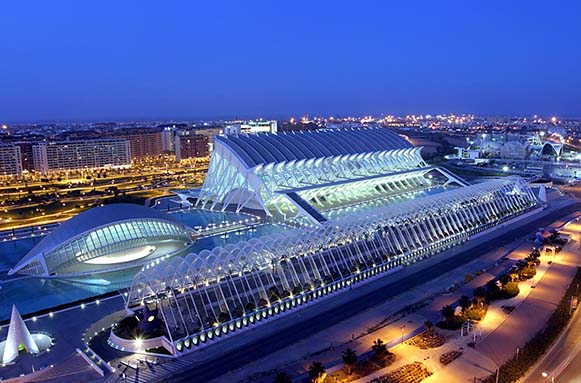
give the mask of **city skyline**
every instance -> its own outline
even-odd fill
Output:
[[[1,25],[7,38],[0,41],[4,57],[0,62],[0,119],[7,122],[46,121],[205,119],[261,116],[265,118],[286,118],[304,115],[331,115],[472,113],[482,115],[553,115],[580,118],[581,76],[574,66],[581,56],[581,34],[575,24],[580,5],[573,2],[560,3],[558,8],[541,2],[481,3],[420,3],[400,5],[364,2],[355,7],[336,2],[285,6],[281,4],[223,2],[219,4],[190,4],[178,2],[156,7],[152,2],[100,3],[100,7],[65,1],[47,3],[34,2],[32,7],[17,3],[1,5]]]

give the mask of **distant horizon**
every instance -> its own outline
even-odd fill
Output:
[[[199,121],[199,122],[240,120],[244,121],[257,120],[266,120],[287,121],[292,118],[299,119],[304,116],[308,115],[309,118],[329,118],[331,117],[340,119],[347,118],[359,118],[367,116],[377,117],[382,116],[393,116],[397,118],[401,118],[412,115],[421,116],[429,115],[433,117],[440,115],[453,115],[457,116],[472,115],[478,118],[530,118],[534,116],[534,113],[528,114],[481,114],[469,113],[442,112],[438,113],[409,113],[405,114],[385,113],[369,113],[345,115],[334,114],[330,115],[314,114],[308,114],[307,113],[284,116],[244,116],[200,117],[183,118],[179,117],[155,118],[137,118],[131,117],[125,118],[121,117],[117,118],[96,118],[74,119],[70,118],[54,119],[23,120],[15,121],[2,120],[0,115],[0,124],[15,125],[38,124],[72,124],[77,123],[81,124],[94,123],[154,122],[174,122],[178,123]],[[562,116],[554,114],[535,114],[539,117],[548,120],[552,117],[557,117],[558,121],[566,120],[581,121],[581,117],[577,116]]]

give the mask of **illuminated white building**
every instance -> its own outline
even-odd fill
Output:
[[[272,134],[241,134],[215,137],[215,146],[207,176],[199,196],[198,206],[214,209],[259,211],[280,220],[287,220],[301,216],[317,224],[327,219],[320,214],[326,211],[332,212],[344,207],[410,192],[418,192],[430,187],[452,183],[458,186],[465,186],[464,182],[444,169],[426,165],[420,154],[421,148],[415,147],[391,130],[382,128],[354,128]]]
[[[147,339],[148,348],[163,347],[175,355],[198,349],[246,328],[252,328],[328,296],[347,291],[367,279],[388,274],[442,251],[540,208],[536,196],[520,177],[510,177],[469,185],[446,170],[426,165],[417,149],[390,130],[381,128],[362,128],[298,133],[218,136],[208,175],[198,202],[202,206],[217,208],[254,209],[272,217],[298,223],[295,229],[173,258],[159,264],[147,265],[135,276],[127,301],[128,318],[146,316],[159,323],[164,335]],[[119,349],[138,351],[133,340],[125,340],[112,333],[110,343]]]
[[[136,267],[148,262],[158,261],[185,251],[191,243],[193,232],[182,224],[154,209],[132,204],[113,204],[91,209],[66,221],[45,237],[34,247],[8,272],[9,276],[16,273],[44,277],[68,277],[114,271]]]
[[[256,133],[277,133],[277,121],[273,120],[267,121],[258,120],[260,121],[251,121],[244,123],[238,124],[228,125],[223,129],[224,134]]]

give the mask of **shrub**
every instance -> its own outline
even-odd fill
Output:
[[[514,282],[508,282],[503,288],[501,291],[501,295],[502,299],[509,299],[515,297],[519,294],[520,289],[519,291],[518,283]]]
[[[439,321],[436,326],[443,329],[450,330],[456,330],[460,329],[465,320],[463,317],[455,316],[451,318],[440,322]]]
[[[536,269],[533,267],[526,267],[522,269],[519,274],[520,274],[521,278],[525,279],[529,279],[533,278],[536,274]]]
[[[469,309],[465,314],[466,317],[471,320],[475,321],[479,321],[483,319],[487,312],[488,307],[487,305],[483,305],[479,307],[476,306]]]

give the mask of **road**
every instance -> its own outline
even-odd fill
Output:
[[[560,383],[576,383],[581,382],[581,352],[576,357],[558,377],[557,380]]]
[[[229,349],[227,354],[215,359],[202,361],[203,363],[193,364],[189,369],[180,371],[170,378],[165,377],[156,381],[161,382],[171,381],[176,382],[205,382],[223,375],[229,371],[234,370],[296,342],[300,341],[344,320],[344,318],[352,316],[396,296],[402,291],[414,288],[430,280],[436,275],[440,275],[471,261],[486,253],[533,232],[551,222],[579,210],[581,203],[576,203],[532,221],[524,225],[508,231],[481,245],[477,251],[470,249],[462,251],[452,257],[406,277],[398,281],[351,300],[340,306],[336,306],[318,315],[316,321],[308,321],[298,322],[272,335],[257,339],[253,342],[242,347]]]
[[[578,309],[569,325],[555,344],[527,376],[523,383],[551,382],[551,375],[555,374],[555,381],[561,383],[568,383],[581,382],[581,316]],[[549,373],[547,377],[543,379],[542,374],[545,371]]]

